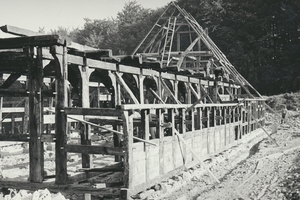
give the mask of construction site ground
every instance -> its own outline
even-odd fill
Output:
[[[271,137],[275,139],[278,146],[260,129],[244,137],[249,137],[248,143],[243,141],[218,155],[204,162],[205,164],[218,179],[220,183],[216,182],[203,166],[198,165],[185,171],[180,174],[173,177],[166,181],[157,184],[151,188],[131,197],[135,199],[177,199],[181,200],[190,199],[196,200],[201,199],[282,199],[300,199],[300,158],[299,154],[300,150],[300,118],[298,112],[294,112],[290,111],[290,115],[286,124],[279,124],[280,118],[272,114],[266,113],[267,124],[266,129],[270,134],[277,127],[272,124],[277,123],[278,129]],[[28,175],[24,177],[28,168],[23,166],[23,162],[28,162],[28,158],[23,155],[18,155],[2,156],[0,159],[3,177],[10,175],[9,178],[16,179],[22,178],[26,179]],[[17,153],[25,148],[24,146],[17,145],[13,145],[8,148]],[[53,166],[53,156],[50,151],[46,151],[46,158]],[[78,195],[67,195],[66,197],[70,199],[80,199],[84,196]],[[77,161],[77,156],[71,157],[72,162]],[[99,196],[92,199],[102,199]],[[113,162],[110,158],[107,162]],[[50,175],[54,172],[49,171]]]
[[[135,196],[134,199],[165,199],[174,200],[172,199],[184,200],[188,199],[195,200],[201,200],[248,199],[300,199],[300,136],[300,120],[298,112],[289,111],[290,113],[286,124],[280,124],[279,116],[267,113],[267,123],[266,130],[270,133],[276,129],[275,122],[277,125],[278,131],[273,133],[271,137],[275,139],[278,146],[262,131],[256,134],[264,136],[263,137],[257,136],[253,137],[248,143],[241,143],[205,162],[213,174],[219,179],[220,183],[217,183],[204,168],[199,165],[182,173],[181,175],[175,176],[165,182],[158,184],[154,187]]]

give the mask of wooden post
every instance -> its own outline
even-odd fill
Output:
[[[55,155],[56,166],[55,183],[58,184],[67,184],[67,153],[65,149],[65,146],[67,142],[67,117],[63,110],[67,103],[67,90],[65,80],[67,76],[66,72],[67,64],[66,56],[67,52],[66,51],[66,47],[59,47],[53,46],[55,47],[51,47],[50,53],[51,53],[55,60],[55,68],[56,88],[57,96],[56,94],[55,117],[55,132],[56,136]],[[63,53],[62,55],[56,55],[56,48],[61,48]]]
[[[80,69],[82,81],[81,94],[81,98],[82,105],[80,105],[84,108],[88,108],[90,107],[89,90],[89,77],[90,73],[89,72],[89,68],[86,66],[81,66]],[[80,130],[81,142],[82,145],[91,145],[91,126],[87,124],[83,124],[82,122]],[[92,159],[92,157],[88,154],[82,154],[82,167],[85,168],[91,168],[93,164]]]
[[[28,129],[29,113],[29,98],[27,97],[25,97],[24,104],[24,112],[22,128],[22,132],[23,134],[27,134],[28,133]]]
[[[141,128],[141,132],[143,132],[143,136],[146,141],[149,141],[150,127],[150,118],[149,120],[150,114],[150,110],[146,109],[148,110],[141,110],[141,120],[142,124]],[[149,159],[150,157],[149,144],[145,143],[144,142],[145,149],[145,153],[146,161],[145,166],[146,182],[150,181],[149,180],[150,174],[150,167],[149,163],[150,163]]]
[[[210,151],[210,142],[211,144],[210,135],[210,131],[211,133],[210,128],[210,123],[211,119],[210,114],[210,107],[207,107],[207,152],[208,154],[212,153]]]
[[[138,76],[139,80],[138,78],[139,82],[138,80],[139,87],[140,97],[140,104],[144,104],[144,83],[143,85],[144,79],[145,78],[142,74],[142,70],[141,69],[141,74]]]
[[[29,79],[28,81],[29,99],[29,127],[30,131],[29,132],[30,136],[29,145],[29,153],[30,161],[29,178],[31,182],[43,182],[44,164],[44,153],[43,144],[41,141],[41,137],[43,130],[43,101],[41,91],[42,86],[43,82],[43,73],[42,52],[42,48],[37,48],[37,63],[31,62],[29,64],[29,71],[28,75]],[[33,48],[30,48],[28,54],[29,52],[29,59],[33,59]]]
[[[124,186],[130,190],[131,188],[132,190],[133,172],[133,154],[132,150],[133,146],[133,117],[132,113],[129,113],[129,111],[124,111],[122,116],[123,120],[123,129],[124,133],[123,148],[125,152],[124,155]]]
[[[4,133],[3,132],[2,121],[2,113],[3,101],[3,97],[0,97],[0,134]]]
[[[177,139],[173,128],[171,129],[169,129],[169,134],[168,132],[169,137],[171,134],[172,138],[172,155],[173,169],[177,168],[176,167],[176,149]],[[176,111],[172,108],[173,109],[168,109],[168,118],[170,123],[171,121],[172,126],[176,127],[175,122],[175,117],[174,112]]]
[[[164,130],[162,126],[163,122],[163,114],[161,109],[157,109],[156,112],[158,122],[157,125],[157,130],[159,137],[159,169],[159,174],[164,174]]]
[[[180,124],[180,132],[181,132],[183,136],[182,136],[185,140],[186,138],[186,120],[185,109],[181,108],[179,112],[181,116],[179,117],[181,117]],[[186,151],[186,147],[183,145],[181,145],[182,152],[183,156],[183,163],[186,164],[187,158]]]
[[[12,112],[11,117],[11,134],[15,134],[15,116]],[[13,106],[12,105],[12,107],[13,107]]]
[[[3,98],[4,97],[0,96],[0,134],[4,133],[3,132],[2,122],[3,118],[2,120],[2,114],[3,102]],[[3,79],[3,73],[0,73],[0,81],[4,80]]]

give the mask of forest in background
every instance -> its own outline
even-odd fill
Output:
[[[216,44],[240,73],[263,95],[271,95],[289,92],[295,92],[300,90],[300,23],[299,16],[300,0],[245,0],[241,1],[235,0],[177,0],[176,3],[194,16],[201,26],[208,29],[209,35]],[[52,34],[57,34],[79,43],[102,49],[112,49],[114,55],[118,55],[123,54],[130,55],[154,24],[165,8],[151,9],[147,9],[138,4],[138,1],[133,1],[126,4],[118,14],[116,18],[98,19],[85,19],[84,27],[73,30],[69,30],[61,26],[56,30],[51,30]]]

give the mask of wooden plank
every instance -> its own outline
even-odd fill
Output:
[[[55,45],[62,45],[65,43],[61,40],[60,40],[58,35],[41,35],[39,36],[22,37],[8,38],[0,38],[0,49],[5,49],[22,48],[28,46],[34,47],[35,46],[43,47]]]
[[[113,155],[123,155],[123,151],[121,147],[113,147],[105,146],[87,145],[66,145],[65,147],[65,151],[75,153],[93,154]]]
[[[29,131],[30,135],[29,146],[29,178],[31,182],[43,182],[44,164],[44,154],[43,143],[39,140],[43,132],[43,103],[42,105],[43,100],[41,94],[41,90],[43,83],[43,72],[42,53],[41,48],[37,48],[37,63],[29,63],[28,87],[29,93]],[[28,56],[33,56],[33,48],[28,49]]]
[[[110,108],[80,108],[66,107],[65,106],[64,111],[67,115],[89,115],[106,116],[110,116],[119,117],[122,115],[122,111],[120,109]]]

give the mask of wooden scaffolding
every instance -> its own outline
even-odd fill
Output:
[[[24,185],[24,181],[0,180],[0,186],[33,190],[46,187],[50,190],[68,193],[85,193],[125,199],[129,196],[145,189],[199,162],[198,157],[204,160],[230,147],[264,124],[265,104],[258,92],[252,94],[249,89],[253,87],[240,75],[191,16],[172,2],[166,11],[131,56],[113,56],[110,50],[96,49],[63,40],[55,35],[40,35],[34,32],[7,25],[1,27],[2,31],[20,36],[12,38],[0,39],[0,72],[6,75],[0,87],[1,103],[8,98],[22,97],[24,101],[23,105],[12,109],[1,108],[0,119],[6,112],[10,112],[10,119],[6,122],[2,120],[0,141],[24,141],[29,143],[29,179]],[[45,174],[44,143],[55,143],[55,173],[51,176]],[[214,61],[213,65],[221,65],[229,77],[225,79],[207,75],[203,66],[208,64],[211,57]],[[69,176],[67,158],[70,153],[81,154],[81,165],[80,172],[73,176]],[[114,156],[114,163],[100,168],[93,160],[93,154]],[[4,123],[18,123],[13,113],[19,113],[22,129],[20,133],[3,131]],[[112,137],[113,141],[100,145],[95,143],[92,138],[108,134]],[[80,136],[80,143],[70,143],[70,135],[75,126]],[[121,180],[112,182],[103,177],[116,174]],[[193,152],[181,144],[177,134],[181,136]],[[190,43],[182,45],[187,32]],[[15,82],[22,82],[22,87],[11,87]],[[157,26],[159,30],[154,35],[153,31]],[[105,183],[105,187],[99,188],[101,183]],[[171,13],[168,18],[164,17],[166,13]],[[167,22],[160,22],[163,18]],[[171,7],[175,9],[170,12]]]

